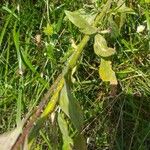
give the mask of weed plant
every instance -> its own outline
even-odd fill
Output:
[[[116,53],[109,58],[112,63],[112,68],[116,75],[118,84],[117,92],[114,96],[110,96],[111,87],[109,83],[102,81],[99,75],[100,58],[94,52],[93,44],[94,42],[94,34],[90,35],[90,39],[86,45],[71,75],[72,85],[71,92],[74,97],[79,103],[83,112],[84,120],[81,132],[84,136],[88,150],[104,150],[108,149],[117,150],[150,150],[150,68],[150,2],[145,0],[129,1],[125,2],[126,6],[132,13],[122,13],[120,18],[114,15],[117,11],[116,7],[119,2],[124,2],[123,0],[114,0],[110,9],[114,14],[110,17],[104,16],[103,22],[99,22],[100,30],[108,32],[104,35],[109,47],[115,47]],[[78,43],[80,43],[84,34],[66,17],[65,10],[72,12],[82,8],[88,10],[93,10],[100,12],[107,0],[51,0],[43,0],[39,1],[29,0],[24,1],[22,0],[2,0],[0,3],[0,134],[11,130],[18,126],[22,119],[40,103],[41,99],[45,93],[54,82],[57,77],[67,65],[68,60],[74,51]],[[58,105],[50,116],[43,122],[42,127],[38,131],[30,148],[43,150],[47,149],[51,150],[58,149],[63,149],[68,150],[64,145],[65,138],[60,126],[64,129],[68,126],[68,131],[71,139],[76,135],[77,131],[68,118],[61,111]],[[65,124],[61,124],[60,122],[65,120]],[[79,146],[78,150],[83,150]],[[58,115],[60,112],[61,116]]]

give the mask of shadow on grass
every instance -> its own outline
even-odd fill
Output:
[[[92,103],[92,107],[90,103],[86,102],[86,107],[90,110],[87,112],[92,111],[88,115],[88,116],[85,114],[87,120],[86,121],[84,131],[85,136],[89,141],[88,146],[88,150],[149,150],[150,148],[150,101],[149,95],[145,96],[138,93],[132,94],[127,94],[122,92],[112,98],[104,97],[98,98],[100,99],[93,102]]]
[[[107,143],[104,147],[102,146],[97,146],[94,148],[88,148],[92,150],[96,149],[99,150],[103,149],[112,150],[149,150],[150,148],[150,101],[149,103],[150,98],[147,96],[143,96],[137,93],[133,95],[129,94],[121,94],[113,98],[107,98],[104,103],[103,107],[105,111],[104,110],[103,114],[105,117],[102,127],[97,132],[97,138],[102,138],[99,136],[103,135],[99,131],[104,132],[108,135],[106,139]],[[106,130],[102,131],[102,129]]]

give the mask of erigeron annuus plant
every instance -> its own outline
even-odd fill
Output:
[[[118,15],[117,12],[120,13],[120,20],[125,17],[125,13],[130,10],[122,3],[116,8],[111,9],[112,4],[113,0],[108,0],[104,6],[100,9],[94,9],[87,13],[83,8],[77,11],[71,12],[66,10],[65,12],[66,16],[75,26],[79,28],[79,30],[84,36],[80,43],[74,48],[74,50],[66,63],[66,65],[62,73],[54,84],[54,88],[52,93],[47,96],[43,100],[47,101],[49,100],[48,104],[44,102],[45,105],[41,104],[38,107],[35,119],[31,122],[30,126],[25,126],[25,120],[23,120],[20,128],[24,131],[21,134],[21,131],[16,129],[9,134],[10,138],[6,136],[5,137],[10,144],[9,147],[3,147],[0,144],[0,149],[17,149],[19,145],[20,145],[24,142],[27,137],[28,139],[28,147],[30,148],[35,139],[38,134],[37,134],[41,127],[43,123],[48,117],[50,113],[55,112],[56,105],[59,107],[58,112],[58,118],[57,118],[61,133],[62,133],[63,145],[63,150],[70,150],[74,148],[78,149],[79,146],[82,150],[86,149],[86,145],[84,137],[81,133],[83,128],[83,116],[82,111],[79,104],[75,99],[71,91],[72,90],[71,85],[72,84],[71,79],[71,75],[74,68],[75,68],[85,46],[91,38],[94,38],[93,48],[93,52],[98,56],[100,61],[99,72],[100,78],[104,81],[110,82],[111,85],[117,85],[117,81],[114,70],[113,71],[110,57],[116,53],[115,48],[109,47],[106,39],[104,33],[109,34],[108,30],[101,27],[102,22],[105,20],[109,20],[114,15]],[[76,131],[71,136],[69,128],[71,125],[74,131]],[[14,140],[10,140],[15,133]],[[120,0],[115,3],[124,2]],[[34,121],[37,124],[33,125]],[[121,21],[120,28],[122,24]]]

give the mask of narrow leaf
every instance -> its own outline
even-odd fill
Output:
[[[36,71],[36,70],[32,64],[29,58],[28,57],[28,56],[27,52],[26,52],[22,50],[21,53],[22,58],[24,62],[34,74]]]
[[[73,141],[69,135],[68,127],[67,123],[62,114],[59,113],[58,116],[58,121],[59,127],[61,131],[63,138],[63,150],[72,150],[73,142]]]
[[[104,81],[108,81],[111,83],[109,84],[116,85],[117,85],[117,81],[115,73],[112,69],[111,61],[106,60],[102,59],[101,60],[101,64],[100,65],[99,72],[100,78]]]
[[[99,56],[104,57],[108,57],[112,55],[116,52],[115,49],[111,48],[110,49],[107,45],[107,43],[104,37],[99,34],[98,33],[95,37],[94,46],[94,52]]]
[[[135,14],[135,13],[133,9],[126,6],[124,5],[126,4],[123,5],[117,9],[117,12],[122,13],[124,13]]]
[[[4,36],[4,35],[6,31],[6,29],[9,24],[10,20],[12,16],[12,14],[10,14],[6,20],[6,22],[4,26],[1,31],[0,36],[0,46],[1,46]]]
[[[117,25],[117,23],[113,20],[113,16],[110,16],[108,19],[109,24],[111,28],[111,37],[117,39],[115,38],[119,37],[120,32],[119,34],[120,31],[119,30],[119,25]]]
[[[87,150],[86,142],[85,139],[83,135],[79,133],[79,135],[78,133],[74,139],[74,149],[78,150],[82,149],[80,150]]]
[[[65,83],[63,88],[60,94],[60,98],[59,102],[60,106],[63,111],[71,120],[73,124],[76,128],[80,130],[82,128],[83,122],[83,116],[80,106],[73,96],[70,90],[70,88],[67,83]]]

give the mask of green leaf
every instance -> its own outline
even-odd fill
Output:
[[[89,25],[87,21],[82,17],[80,16],[78,12],[74,11],[76,12],[65,11],[65,13],[69,20],[76,26],[80,28],[87,28],[85,27]]]
[[[58,121],[59,127],[61,131],[63,138],[63,150],[72,150],[73,142],[72,138],[69,136],[68,126],[66,120],[65,120],[63,115],[60,113],[58,115]]]
[[[110,49],[107,45],[107,43],[104,37],[99,34],[98,33],[95,37],[94,46],[94,50],[95,54],[97,54],[99,56],[104,57],[108,57],[112,55],[116,52],[115,49],[111,48]]]
[[[62,110],[71,120],[75,128],[77,128],[79,131],[82,127],[83,123],[83,116],[80,106],[76,100],[73,96],[70,90],[70,88],[68,84],[68,83],[65,82],[64,86],[60,94],[60,98],[59,103]]]
[[[116,11],[119,13],[124,13],[135,14],[135,13],[133,9],[126,6],[124,2],[123,1],[123,5],[122,3]]]
[[[14,26],[13,33],[13,38],[16,49],[18,60],[19,70],[22,70],[22,63],[20,51],[20,42],[19,38],[20,34],[19,35],[19,31],[20,30],[16,31],[17,27],[17,23],[16,21]]]
[[[27,52],[26,52],[22,50],[21,53],[22,58],[24,62],[34,74],[36,71],[36,70],[32,64],[29,58],[28,57],[28,56]]]
[[[80,29],[80,33],[81,32],[85,34],[92,35],[90,34],[95,34],[96,33],[98,29],[96,27],[90,26],[88,26],[82,29]]]
[[[80,31],[86,34],[93,34],[97,32],[97,28],[92,26],[82,17],[80,13],[76,11],[72,12],[68,11],[65,11],[65,13],[68,18],[73,24],[79,28],[80,28]]]
[[[53,34],[54,33],[52,25],[48,24],[47,24],[46,28],[45,26],[43,32],[47,35],[49,36]]]
[[[145,0],[145,3],[150,3],[150,0]]]
[[[5,23],[3,28],[1,28],[0,39],[0,46],[1,46],[4,36],[5,32],[6,34],[6,29],[9,24],[10,20],[12,16],[12,14],[10,14],[6,20],[6,23]]]
[[[48,44],[46,46],[47,53],[46,53],[49,60],[53,62],[53,64],[56,64],[56,60],[55,57],[56,59],[54,52],[54,44],[52,43]]]
[[[81,9],[83,8],[80,9],[76,11],[73,12],[76,12],[83,18],[87,21],[89,25],[92,25],[93,24],[96,17],[98,13],[94,11],[91,10],[91,8],[89,12],[88,9],[84,8],[86,9]]]
[[[79,134],[76,135],[74,139],[74,149],[77,150],[87,150],[87,148],[84,136],[83,135],[79,133]]]
[[[109,24],[111,28],[111,37],[113,38],[117,38],[118,37],[120,33],[119,32],[119,27],[113,19],[113,16],[110,16],[108,19]]]
[[[111,85],[117,85],[117,81],[115,73],[112,69],[111,61],[107,60],[101,58],[101,61],[99,71],[100,78],[104,81],[109,81]]]
[[[135,14],[134,10],[133,9],[128,7],[124,5],[122,5],[117,11],[121,13],[130,13]]]

